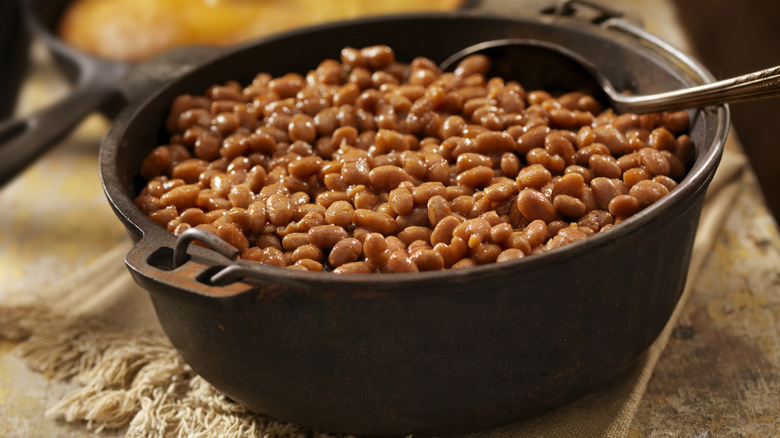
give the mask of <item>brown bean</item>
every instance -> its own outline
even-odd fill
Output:
[[[318,262],[319,266],[318,268],[309,270],[314,270],[318,271],[322,269],[322,266],[319,262],[323,257],[323,253],[321,249],[315,245],[310,244],[306,244],[298,247],[293,251],[291,256],[293,263],[297,263],[300,261],[307,259]]]
[[[564,194],[559,194],[553,198],[553,204],[557,211],[563,216],[570,218],[577,219],[583,216],[587,213],[587,207],[579,198]]]
[[[363,253],[365,257],[365,261],[371,266],[381,269],[386,265],[391,254],[384,236],[378,233],[373,232],[368,234],[363,242]]]
[[[519,173],[516,179],[517,184],[519,189],[530,188],[540,189],[542,187],[551,182],[552,176],[549,170],[540,164],[535,164],[523,168]]]
[[[596,155],[609,155],[610,153],[609,149],[604,145],[600,143],[591,143],[586,146],[579,148],[575,154],[575,158],[576,164],[583,166],[588,166],[591,156]]]
[[[411,243],[418,240],[430,242],[430,237],[432,233],[431,229],[427,227],[417,226],[410,226],[401,230],[396,236],[407,246]]]
[[[652,130],[649,137],[648,142],[648,146],[657,150],[674,150],[676,145],[676,140],[673,134],[663,127],[659,127]]]
[[[316,174],[319,172],[323,159],[318,156],[309,156],[307,157],[302,157],[290,162],[288,165],[288,170],[289,174],[297,178],[304,179]]]
[[[338,267],[331,272],[338,274],[366,274],[374,272],[372,268],[366,263],[361,261],[352,262],[343,264]]]
[[[518,138],[516,144],[516,149],[517,153],[524,155],[531,151],[532,149],[544,147],[544,142],[547,135],[550,131],[549,126],[537,126],[529,129]]]
[[[534,148],[526,154],[526,160],[530,165],[539,164],[548,169],[551,173],[556,174],[561,173],[566,166],[566,161],[561,157],[557,155],[550,155],[546,149],[542,148]]]
[[[525,254],[530,254],[532,249],[527,237],[524,232],[518,231],[513,231],[504,243],[504,248],[513,248],[521,250]],[[544,236],[546,239],[546,230]]]
[[[618,178],[622,175],[622,171],[615,158],[610,155],[592,155],[587,162],[590,169],[596,177]]]
[[[359,258],[363,250],[361,241],[355,238],[347,238],[336,243],[331,250],[328,256],[328,262],[331,266],[338,267],[345,264],[358,261]]]
[[[228,222],[234,224],[239,228],[241,232],[246,233],[249,229],[251,225],[251,216],[245,208],[234,207],[227,211],[216,221],[214,223]]]
[[[291,269],[317,272],[323,270],[323,265],[319,262],[315,260],[306,257],[295,260],[293,264],[287,266],[288,269]],[[292,258],[295,259],[296,257],[295,253],[293,253]]]
[[[407,215],[399,215],[396,220],[397,229],[403,229],[410,226],[430,226],[427,213],[427,205],[416,205]]]
[[[578,124],[578,119],[575,112],[567,108],[553,108],[548,111],[548,116],[552,127],[563,129],[570,129],[575,128]]]
[[[542,220],[534,220],[523,229],[523,233],[532,249],[542,244],[547,239],[548,231],[547,223]]]
[[[462,222],[455,227],[452,232],[453,237],[457,237],[466,242],[469,248],[473,248],[485,241],[489,239],[491,225],[485,218],[474,218]]]
[[[651,174],[645,169],[640,167],[637,167],[626,170],[623,175],[623,180],[629,188],[636,184],[638,182],[644,180],[651,179]]]
[[[497,263],[501,263],[522,258],[526,255],[522,250],[514,248],[509,248],[504,250],[497,256],[496,261]]]
[[[652,178],[654,182],[655,181],[658,182],[665,186],[669,191],[671,191],[678,186],[676,181],[670,177],[662,175],[659,175]]]
[[[342,164],[341,175],[344,182],[349,185],[366,185],[370,184],[370,179],[369,174],[371,169],[367,159],[362,157]]]
[[[499,245],[484,242],[473,248],[470,253],[473,260],[479,265],[494,263],[503,250]]]
[[[410,144],[408,138],[401,133],[397,131],[389,129],[379,129],[377,132],[374,143],[376,153],[380,154],[395,151],[402,151],[410,149]]]
[[[192,184],[199,181],[200,174],[206,170],[208,165],[208,162],[204,160],[196,158],[191,158],[178,163],[172,170],[172,177],[182,179],[188,184]]]
[[[453,237],[453,232],[457,226],[462,222],[459,219],[453,216],[448,216],[443,218],[437,223],[429,234],[429,238],[424,240],[429,240],[432,245],[435,245],[441,243],[449,244]]]
[[[517,205],[519,210],[524,217],[531,221],[539,219],[549,223],[557,218],[557,211],[552,203],[546,196],[536,189],[527,188],[520,191],[517,197]]]
[[[502,154],[500,160],[500,169],[506,176],[511,178],[515,178],[520,171],[521,165],[519,158],[514,153],[509,152]]]
[[[682,134],[688,130],[690,125],[690,118],[687,111],[671,111],[667,112],[664,112],[662,116],[663,120],[663,127],[667,129],[676,135]]]
[[[386,236],[395,233],[397,226],[395,220],[389,215],[365,209],[355,209],[353,219],[355,225],[375,231]]]
[[[289,251],[293,251],[300,246],[305,245],[310,243],[308,237],[306,233],[298,232],[292,232],[287,234],[283,237],[281,242],[284,250]]]
[[[444,260],[440,253],[432,249],[423,249],[410,254],[410,258],[417,267],[419,271],[427,271],[440,270],[444,268]]]
[[[651,148],[645,148],[638,151],[639,160],[642,166],[650,172],[653,176],[660,175],[669,175],[671,168],[669,162],[663,154],[659,150]]]
[[[392,190],[391,190],[388,196],[388,202],[393,211],[398,215],[405,215],[409,213],[414,206],[414,199],[411,193],[406,188],[398,187]]]
[[[430,225],[434,227],[443,219],[450,216],[451,212],[449,203],[445,197],[440,195],[434,195],[429,199],[427,203],[428,217]]]
[[[494,175],[494,172],[492,168],[487,166],[478,166],[457,174],[456,180],[457,184],[463,185],[474,188],[478,187],[485,186],[491,181]]]
[[[300,74],[294,73],[290,73],[274,79],[269,82],[268,87],[269,91],[274,92],[282,99],[293,97],[305,86],[305,79]]]
[[[640,120],[638,115],[633,113],[628,113],[619,115],[612,121],[612,125],[619,131],[625,134],[625,133],[631,129],[635,129],[640,127]]]
[[[241,256],[249,260],[255,261],[262,264],[279,267],[285,267],[286,265],[284,258],[284,254],[278,249],[274,247],[270,247],[262,248],[254,247],[249,249]]]
[[[581,198],[583,192],[586,187],[585,180],[580,173],[570,173],[562,176],[554,183],[551,194],[553,198],[562,194],[577,198]]]
[[[183,210],[188,208],[197,206],[197,201],[200,190],[198,184],[187,184],[176,187],[165,193],[160,198],[160,206],[163,208],[170,206],[174,206],[178,210]]]
[[[544,146],[548,153],[554,156],[556,155],[562,158],[567,166],[571,165],[575,163],[575,156],[576,152],[574,147],[567,137],[561,131],[552,131],[545,137]]]
[[[408,254],[403,251],[399,250],[392,252],[388,260],[387,264],[390,271],[396,273],[401,273],[420,272],[417,266],[412,260]]]
[[[160,200],[158,197],[147,195],[138,195],[134,200],[134,205],[142,211],[144,215],[148,216],[153,212],[158,210],[161,208],[160,204]]]
[[[372,169],[369,173],[369,179],[372,188],[378,191],[387,191],[395,189],[401,182],[409,180],[409,175],[400,167],[393,165],[383,165]]]
[[[217,236],[236,248],[241,252],[246,250],[249,246],[248,240],[241,229],[235,224],[227,222],[224,222],[217,225]]]
[[[639,211],[640,207],[639,201],[634,196],[628,195],[619,195],[610,200],[608,208],[610,213],[617,218],[621,219],[629,217],[635,214]]]
[[[446,187],[440,182],[425,182],[414,188],[412,192],[412,196],[415,204],[425,204],[434,196],[446,196]]]
[[[293,207],[288,197],[282,194],[277,193],[269,197],[266,202],[266,215],[269,222],[275,225],[283,225],[287,223],[292,219],[294,212]]]
[[[680,181],[684,178],[686,171],[685,164],[672,152],[664,150],[661,153],[669,164],[669,168],[670,170],[668,175],[671,179],[676,181]]]
[[[230,191],[228,194],[228,199],[234,207],[239,207],[245,209],[252,203],[256,200],[255,194],[252,191],[249,185],[243,183],[231,187]]]
[[[476,54],[467,57],[459,62],[454,72],[456,76],[467,77],[476,74],[485,74],[489,68],[490,60],[484,55],[480,54]]]
[[[172,205],[157,210],[149,214],[149,218],[156,223],[162,227],[166,227],[167,229],[167,224],[172,221],[178,217],[178,213],[176,208]]]
[[[478,152],[482,154],[494,154],[510,152],[514,151],[516,143],[514,139],[508,133],[501,131],[489,131],[477,135],[474,140]]]
[[[338,200],[329,205],[325,212],[325,221],[329,224],[345,228],[351,226],[353,222],[354,208],[349,202],[342,200]]]
[[[310,228],[307,233],[308,241],[321,249],[330,249],[338,242],[348,237],[347,231],[342,227],[330,224],[331,225],[321,225]]]
[[[669,191],[666,186],[656,181],[650,180],[643,180],[631,187],[629,194],[638,200],[641,208],[645,208],[656,202],[669,193]]]
[[[514,181],[508,180],[510,181],[504,181],[498,182],[487,187],[484,190],[485,197],[492,202],[502,202],[510,199],[518,193],[518,186]]]
[[[616,196],[624,194],[628,194],[628,189],[624,182],[618,179],[612,178],[596,177],[591,183],[591,190],[592,190],[597,203],[602,210],[608,210],[609,202]]]
[[[549,250],[557,248],[579,241],[588,237],[588,234],[577,226],[568,226],[570,227],[565,227],[558,231],[554,237],[547,242],[546,247]]]
[[[512,226],[509,223],[501,222],[497,224],[492,226],[489,234],[490,238],[490,242],[496,244],[503,246],[508,241],[511,236],[513,232]]]
[[[342,201],[346,202],[351,201],[350,195],[343,191],[339,191],[329,190],[318,194],[315,199],[315,202],[327,208],[331,206],[334,202]]]
[[[593,232],[597,232],[613,224],[615,220],[613,215],[607,211],[603,210],[592,210],[585,217],[578,219],[577,224],[581,227],[585,227],[590,228]]]
[[[596,142],[601,143],[607,146],[612,154],[617,155],[625,153],[629,150],[627,140],[624,134],[611,124],[605,124],[593,128]]]
[[[468,248],[466,242],[457,237],[453,237],[449,244],[441,242],[434,245],[433,250],[440,254],[444,264],[444,268],[450,268],[455,263],[460,260],[468,254]]]
[[[455,263],[451,266],[451,269],[461,269],[476,266],[476,262],[474,262],[474,260],[470,258],[464,258],[459,261]]]
[[[492,161],[489,156],[479,153],[468,152],[457,155],[456,168],[459,173],[472,169],[479,166],[492,167]]]
[[[430,182],[435,182],[448,183],[450,179],[450,168],[449,163],[445,158],[436,153],[426,154],[425,159],[427,170],[427,177]]]

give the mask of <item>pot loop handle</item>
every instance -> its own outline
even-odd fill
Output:
[[[231,284],[249,279],[263,280],[263,274],[256,269],[257,265],[253,263],[248,265],[238,261],[239,250],[221,238],[207,231],[196,228],[190,228],[182,233],[178,238],[174,246],[173,257],[173,269],[180,267],[188,261],[187,249],[192,242],[198,242],[233,262],[210,274],[205,278],[210,284],[219,285]]]
[[[639,27],[643,26],[642,20],[637,16],[633,15],[611,8],[605,6],[598,3],[585,0],[560,0],[552,6],[542,9],[541,13],[549,15],[566,16],[568,17],[580,14],[583,18],[587,18],[594,24],[600,25],[611,20],[618,19],[623,20]]]
[[[641,18],[635,15],[622,12],[588,0],[560,0],[553,6],[542,9],[541,14],[561,16],[572,16],[579,15],[590,20],[590,22],[604,29],[622,33],[639,41],[644,48],[665,59],[684,70],[690,70],[692,66],[681,63],[679,59],[685,59],[689,57],[676,47],[647,31]],[[690,61],[700,73],[709,78],[710,82],[714,80],[696,61]]]
[[[185,263],[188,259],[187,250],[190,244],[197,241],[214,251],[232,261],[236,260],[239,254],[239,250],[214,234],[204,230],[196,228],[190,228],[182,233],[178,238],[175,244],[173,254],[173,268],[176,269]]]

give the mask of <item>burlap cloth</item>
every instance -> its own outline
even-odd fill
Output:
[[[123,433],[129,437],[176,436],[265,437],[326,435],[318,432],[254,415],[225,397],[194,373],[182,360],[162,332],[147,293],[132,281],[122,261],[130,246],[129,240],[67,278],[54,287],[37,295],[34,303],[24,303],[23,299],[0,308],[0,336],[19,343],[15,350],[30,367],[51,379],[76,381],[79,387],[48,409],[47,420],[80,423],[97,432]],[[731,206],[749,177],[744,156],[732,143],[728,148],[708,192],[695,243],[687,286],[673,317],[657,340],[625,374],[609,385],[577,401],[549,413],[515,425],[471,435],[478,437],[625,437],[649,379],[702,266]]]

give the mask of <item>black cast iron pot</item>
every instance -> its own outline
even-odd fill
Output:
[[[560,43],[580,53],[604,70],[617,87],[642,92],[662,91],[711,81],[710,75],[687,57],[623,21],[608,19],[597,25],[575,17],[547,16],[514,19],[465,13],[408,15],[365,19],[305,29],[267,38],[235,49],[160,87],[153,95],[129,107],[116,120],[101,147],[100,170],[108,200],[137,243],[125,260],[135,280],[149,291],[164,330],[192,368],[228,396],[261,414],[328,432],[384,436],[456,434],[508,424],[567,403],[611,381],[627,369],[658,336],[674,310],[685,284],[693,241],[706,190],[719,161],[728,130],[727,107],[709,108],[693,113],[691,136],[695,144],[695,163],[684,181],[665,198],[609,231],[560,249],[514,261],[462,270],[405,274],[346,275],[298,272],[256,265],[252,269],[201,246],[180,244],[187,252],[172,261],[177,238],[145,217],[131,202],[141,186],[137,174],[142,160],[152,148],[165,142],[164,122],[169,105],[179,93],[203,93],[209,85],[233,79],[246,83],[260,70],[276,75],[312,70],[324,58],[337,58],[341,48],[383,43],[394,48],[399,61],[425,55],[438,62],[462,47],[484,40],[511,37],[538,39]],[[212,277],[217,272],[231,280],[215,284]]]

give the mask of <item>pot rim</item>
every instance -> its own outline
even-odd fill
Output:
[[[554,261],[560,263],[580,256],[595,249],[611,245],[625,235],[638,232],[649,223],[663,218],[664,212],[673,206],[687,201],[699,192],[707,189],[722,156],[729,128],[729,110],[727,104],[696,110],[695,117],[707,115],[717,120],[713,143],[705,153],[698,156],[685,177],[676,188],[657,202],[607,231],[550,251],[502,263],[493,263],[460,270],[448,270],[411,273],[394,273],[389,275],[365,274],[340,274],[289,270],[257,264],[254,268],[264,282],[299,283],[317,290],[320,285],[335,283],[357,286],[362,285],[376,291],[390,289],[402,293],[406,284],[437,283],[467,280],[472,281],[498,275],[506,271],[533,270],[536,266]],[[129,194],[125,193],[123,184],[115,167],[117,151],[124,137],[129,122],[143,112],[148,103],[186,77],[197,75],[201,69],[197,67],[190,72],[160,86],[142,100],[132,103],[117,117],[103,141],[100,150],[100,176],[106,196],[118,216],[141,239],[151,239],[173,249],[177,237],[149,219],[134,205]],[[398,20],[445,19],[492,19],[504,21],[530,22],[543,25],[557,25],[572,19],[567,17],[508,17],[482,11],[453,11],[447,12],[403,13],[343,20],[286,31],[233,47],[218,57],[217,61],[261,45],[270,45],[289,37],[356,24]],[[657,54],[664,55],[683,66],[690,80],[702,84],[714,81],[713,76],[700,64],[684,53],[628,23],[620,25],[640,35],[650,43]],[[212,251],[197,246],[194,251],[208,259],[214,260]],[[595,32],[603,31],[604,27],[592,26]]]

